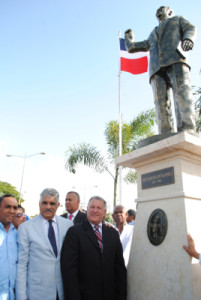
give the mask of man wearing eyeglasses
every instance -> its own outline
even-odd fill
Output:
[[[18,206],[16,214],[13,219],[13,222],[12,222],[16,230],[18,230],[18,228],[20,225],[21,224],[26,221],[25,210],[19,203]]]
[[[15,300],[14,290],[16,277],[17,253],[17,233],[12,222],[17,209],[17,201],[12,194],[7,194],[0,197],[0,299],[4,299]]]
[[[54,189],[47,188],[41,193],[39,202],[40,214],[27,222],[25,222],[19,226],[18,232],[19,236],[18,240],[19,246],[18,264],[16,286],[16,300],[23,300],[28,299],[35,300],[43,299],[54,300],[64,300],[62,281],[60,267],[60,251],[67,231],[73,224],[72,222],[64,218],[55,215],[60,204],[59,201],[59,193]]]

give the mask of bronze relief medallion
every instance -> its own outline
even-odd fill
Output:
[[[155,209],[151,214],[148,221],[147,228],[147,232],[149,240],[153,245],[157,246],[161,244],[165,238],[167,232],[168,224],[167,217],[164,211],[160,209]]]

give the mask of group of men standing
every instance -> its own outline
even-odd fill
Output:
[[[104,199],[98,196],[92,197],[89,201],[86,214],[79,211],[80,196],[75,192],[69,192],[66,197],[66,205],[67,213],[61,216],[56,216],[56,212],[59,205],[59,193],[54,189],[46,189],[40,194],[39,206],[40,214],[27,222],[22,223],[16,230],[12,223],[18,207],[16,199],[10,194],[0,197],[0,300],[24,300],[28,299],[35,300],[41,299],[58,300],[126,300],[127,288],[126,266],[128,261],[133,231],[133,224],[135,217],[135,211],[131,210],[127,212],[121,204],[114,207],[113,216],[115,227],[104,223],[106,212],[106,203]],[[199,258],[200,254],[196,252],[193,240],[189,235],[189,245],[183,248],[192,256]]]
[[[11,195],[0,196],[0,299],[5,300],[45,299],[52,300],[74,299],[86,300],[126,300],[126,269],[123,256],[123,251],[118,231],[112,226],[105,225],[103,221],[106,214],[106,203],[104,199],[98,196],[92,197],[89,202],[86,214],[79,211],[79,205],[80,201],[79,196],[76,192],[69,192],[66,197],[66,204],[67,214],[60,216],[56,216],[56,212],[59,205],[59,193],[54,189],[46,189],[40,194],[39,206],[40,214],[27,222],[22,223],[19,227],[17,232],[12,223],[13,219],[17,210],[17,200]]]

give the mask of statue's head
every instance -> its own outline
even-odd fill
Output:
[[[161,6],[161,7],[157,9],[156,14],[156,16],[160,23],[161,22],[162,22],[167,19],[172,17],[173,15],[174,17],[174,13],[173,10],[169,7],[165,6]]]

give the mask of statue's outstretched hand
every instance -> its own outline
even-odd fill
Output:
[[[131,29],[127,29],[129,30],[125,31],[125,40],[131,43],[134,42],[134,35],[132,30]]]
[[[191,40],[187,39],[186,39],[184,40],[183,40],[182,44],[182,48],[185,52],[186,51],[192,50],[194,44]]]

